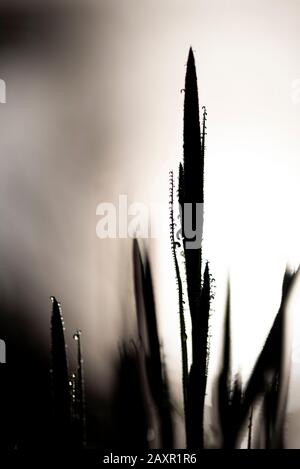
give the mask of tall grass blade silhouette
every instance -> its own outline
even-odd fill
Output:
[[[206,109],[203,115],[203,132],[202,136],[199,118],[199,109],[197,79],[193,52],[190,48],[188,59],[185,82],[184,117],[184,150],[183,167],[179,167],[179,200],[181,204],[182,218],[182,226],[187,286],[189,305],[192,327],[192,361],[188,385],[187,424],[187,447],[192,448],[203,448],[204,442],[204,405],[206,389],[208,353],[208,329],[209,309],[206,299],[211,297],[206,288],[210,288],[208,283],[209,275],[207,266],[205,291],[202,298],[201,290],[202,278],[202,252],[201,247],[189,250],[185,236],[185,226],[186,208],[189,204],[192,208],[193,226],[195,226],[197,204],[204,204],[204,161],[206,118]]]
[[[85,397],[84,372],[83,367],[83,362],[82,345],[81,338],[82,332],[78,329],[73,336],[73,337],[77,344],[77,364],[76,387],[76,407],[77,413],[76,417],[77,423],[77,443],[79,447],[86,447],[86,420]]]
[[[64,333],[64,325],[61,308],[55,297],[51,297],[52,303],[51,331],[52,345],[52,385],[53,407],[53,436],[55,445],[61,447],[66,446],[70,444],[71,416],[71,406],[68,369],[67,354]]]
[[[152,276],[149,258],[146,252],[144,264],[142,258],[137,240],[134,240],[133,250],[134,270],[135,290],[139,335],[145,354],[145,368],[147,384],[152,398],[155,404],[158,417],[158,422],[161,444],[162,448],[172,448],[174,443],[172,416],[169,398],[167,378],[166,373],[161,356],[161,349],[159,339]]]

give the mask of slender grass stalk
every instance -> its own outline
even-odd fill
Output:
[[[251,407],[249,418],[248,430],[248,434],[247,449],[251,449],[252,445],[252,436],[253,418],[253,407]]]
[[[188,362],[187,343],[186,324],[185,326],[184,308],[183,289],[180,270],[176,250],[178,244],[175,240],[175,232],[174,209],[174,184],[173,173],[171,170],[169,179],[170,183],[170,234],[172,255],[174,263],[178,295],[179,312],[180,330],[181,351],[182,369],[182,380],[183,396],[184,412],[186,431],[186,435],[188,431],[187,427],[188,385]]]
[[[83,363],[82,344],[81,337],[82,333],[81,330],[77,330],[73,336],[73,337],[77,344],[77,377],[76,396],[78,415],[79,431],[78,440],[80,447],[86,447],[86,418],[85,393],[84,376]]]
[[[52,343],[52,386],[53,400],[54,440],[56,445],[60,446],[69,445],[70,441],[71,411],[71,405],[68,368],[67,353],[64,335],[64,325],[61,308],[55,297],[51,297],[52,303],[51,333]]]

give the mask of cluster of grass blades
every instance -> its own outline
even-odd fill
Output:
[[[210,277],[208,262],[202,267],[202,251],[201,246],[193,249],[189,249],[189,240],[184,236],[185,230],[184,220],[187,215],[187,210],[191,209],[193,220],[197,215],[198,206],[202,207],[204,200],[204,166],[206,123],[206,110],[203,106],[202,127],[199,121],[199,107],[196,68],[192,49],[190,49],[188,58],[185,82],[184,115],[184,154],[183,163],[179,167],[178,200],[180,205],[182,242],[184,256],[187,292],[192,328],[192,363],[188,369],[186,335],[184,315],[182,280],[177,255],[178,241],[174,239],[174,217],[173,213],[174,201],[174,188],[173,176],[171,173],[170,206],[170,224],[172,253],[174,259],[178,291],[181,335],[183,388],[186,437],[187,448],[204,448],[204,408],[206,389],[209,353],[209,321],[211,294]]]
[[[199,120],[199,107],[196,68],[192,49],[189,50],[185,83],[184,116],[184,153],[183,164],[179,164],[178,191],[178,201],[180,209],[180,227],[181,239],[175,239],[174,200],[174,184],[173,173],[170,173],[170,232],[172,253],[174,261],[178,293],[182,357],[183,395],[187,449],[204,449],[205,441],[204,415],[209,353],[209,327],[210,303],[212,296],[208,263],[202,268],[202,249],[188,249],[188,239],[184,236],[184,218],[187,205],[192,206],[192,215],[196,217],[197,204],[204,204],[204,175],[206,120],[206,110],[203,106],[202,125]],[[262,440],[264,448],[282,448],[284,444],[283,432],[287,397],[288,368],[287,361],[283,362],[285,354],[285,317],[286,303],[297,274],[286,271],[283,282],[281,305],[265,344],[257,360],[247,384],[243,387],[239,376],[231,376],[230,293],[229,285],[224,328],[223,360],[216,386],[218,398],[218,421],[213,423],[214,428],[219,428],[217,446],[221,448],[236,448],[240,446],[248,421],[248,448]],[[187,338],[185,325],[183,280],[176,250],[183,249],[188,302],[192,328],[191,332],[192,360],[189,367],[187,356]],[[264,412],[257,411],[259,401]]]
[[[202,108],[202,122],[200,122],[196,68],[192,49],[189,50],[185,82],[184,113],[184,155],[179,167],[177,200],[180,212],[179,229],[175,222],[174,179],[172,171],[170,175],[170,235],[178,295],[182,369],[182,383],[186,447],[193,450],[205,448],[207,439],[204,418],[209,356],[209,322],[212,296],[211,277],[208,263],[203,263],[202,245],[190,250],[185,231],[184,222],[188,206],[194,219],[197,214],[197,207],[204,204],[204,173],[206,122],[207,116],[205,107]],[[138,241],[133,241],[133,265],[137,331],[137,337],[128,344],[122,344],[117,369],[117,384],[113,400],[116,441],[117,447],[146,449],[150,447],[170,449],[174,447],[173,411],[170,399],[168,381],[159,336],[150,260],[147,251],[142,255]],[[213,447],[231,449],[241,447],[242,441],[247,441],[247,447],[284,448],[284,427],[288,387],[289,360],[286,356],[286,303],[299,271],[291,273],[286,270],[283,281],[281,303],[272,327],[247,382],[243,385],[239,376],[233,376],[231,363],[230,290],[229,282],[225,314],[222,357],[219,373],[214,384],[216,399],[216,421],[212,424],[217,431]],[[74,335],[78,345],[78,368],[76,374],[69,375],[62,314],[59,303],[52,297],[52,373],[53,423],[57,446],[76,445],[86,446],[84,388],[80,331]],[[191,322],[191,337],[187,336],[185,316],[185,296],[187,301]],[[187,344],[191,341],[191,364],[188,359]]]

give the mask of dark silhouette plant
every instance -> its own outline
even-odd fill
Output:
[[[51,297],[52,303],[51,332],[51,338],[52,346],[51,350],[52,358],[52,371],[51,369],[52,383],[53,413],[53,436],[55,445],[64,447],[70,445],[71,425],[71,406],[69,380],[68,364],[66,347],[64,333],[64,323],[62,315],[61,307],[55,297]]]
[[[75,392],[73,405],[74,405],[73,419],[74,435],[77,447],[86,447],[86,421],[85,398],[85,389],[84,378],[83,361],[82,346],[82,342],[81,338],[82,334],[81,330],[77,330],[73,336],[74,340],[76,341],[77,347],[77,373],[73,375],[75,382]]]
[[[134,282],[138,331],[141,348],[140,355],[144,385],[147,389],[155,406],[155,410],[154,414],[157,416],[160,445],[164,448],[172,448],[174,443],[172,416],[168,387],[168,383],[166,371],[162,358],[157,322],[157,318],[153,288],[152,276],[149,258],[146,251],[144,262],[143,261],[137,240],[135,238],[133,246]]]
[[[179,298],[179,306],[181,330],[181,342],[183,365],[183,390],[186,426],[187,448],[202,448],[204,444],[204,411],[209,353],[209,321],[211,293],[209,268],[206,263],[203,278],[202,257],[202,251],[201,246],[191,249],[188,244],[192,241],[186,237],[186,223],[189,216],[189,226],[195,227],[196,221],[203,223],[203,215],[202,208],[204,201],[204,165],[206,122],[206,110],[203,106],[202,129],[199,120],[199,109],[197,79],[193,52],[190,48],[188,59],[185,81],[184,116],[184,147],[183,165],[179,164],[179,180],[178,199],[181,211],[180,219],[185,266],[188,300],[192,326],[192,362],[189,372],[186,355],[186,336],[184,320],[182,282],[176,252],[177,242],[174,238],[173,190],[173,177],[171,177],[171,241],[173,257],[175,265],[177,283]],[[202,219],[197,221],[199,207]]]
[[[83,448],[86,444],[86,424],[85,401],[82,349],[81,340],[81,331],[76,331],[74,338],[77,342],[77,372],[69,376],[67,349],[65,338],[65,328],[60,304],[55,297],[51,297],[52,303],[51,330],[51,343],[52,367],[51,371],[52,385],[53,427],[53,445],[60,448],[69,447]]]

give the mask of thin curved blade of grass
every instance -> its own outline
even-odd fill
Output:
[[[86,447],[86,413],[85,390],[85,386],[84,373],[83,362],[82,339],[82,333],[79,329],[74,333],[73,338],[76,342],[77,348],[77,371],[75,377],[75,392],[76,424],[76,431],[74,432],[76,437],[76,443],[77,447],[82,448]]]
[[[175,232],[174,209],[174,186],[173,173],[170,171],[170,230],[171,250],[175,268],[175,272],[178,295],[180,330],[181,353],[182,367],[182,382],[183,396],[184,412],[186,435],[188,430],[187,428],[188,386],[188,362],[187,343],[186,324],[185,326],[184,308],[183,289],[180,270],[176,251],[177,243],[175,240]],[[182,173],[182,165],[179,174],[179,192],[181,184],[180,180]]]

